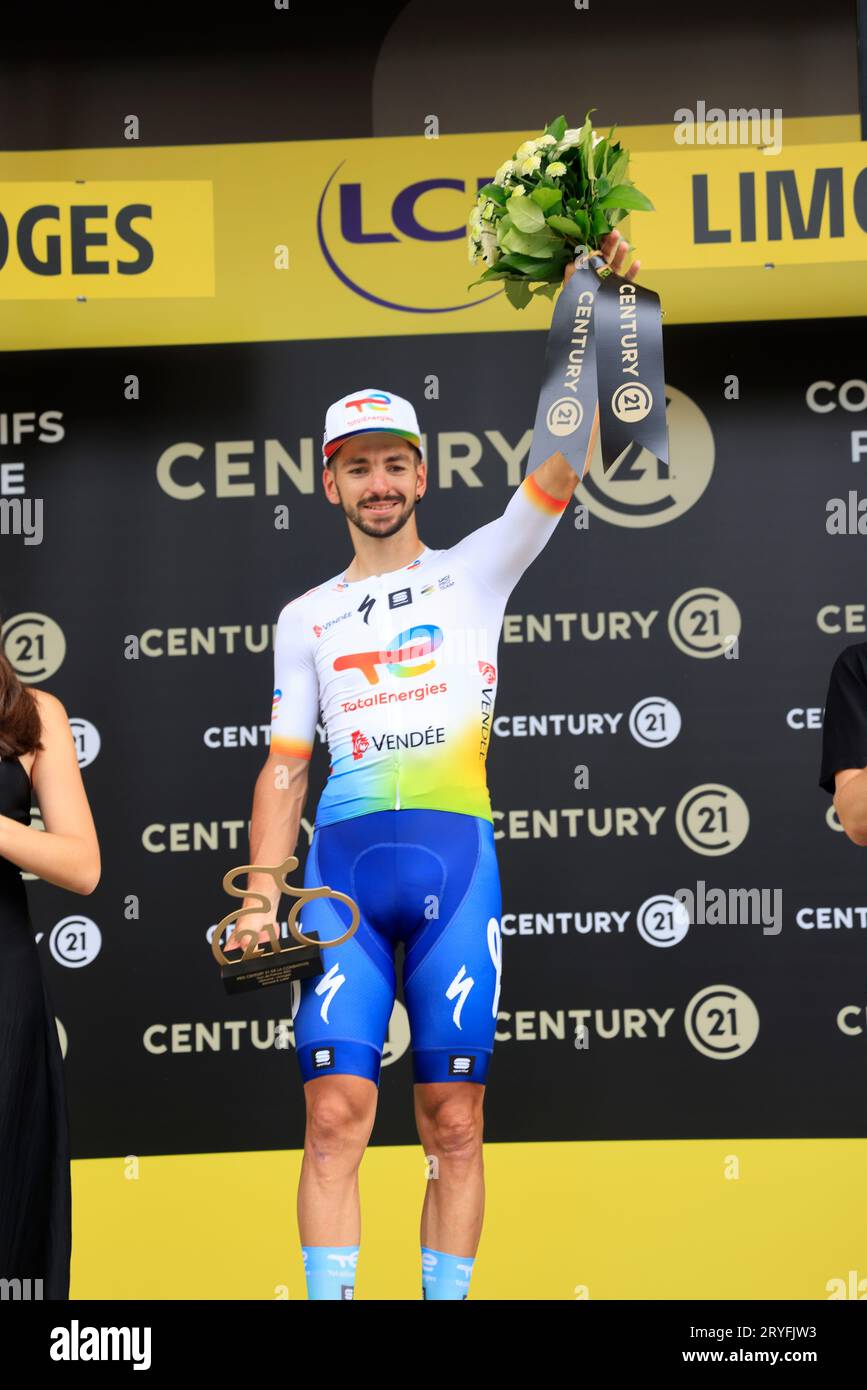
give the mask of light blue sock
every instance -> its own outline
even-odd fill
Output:
[[[359,1245],[334,1247],[318,1246],[302,1246],[302,1250],[309,1300],[331,1300],[354,1299],[354,1289]]]
[[[421,1250],[422,1264],[422,1297],[426,1300],[460,1300],[467,1299],[471,1274],[475,1257],[463,1257],[438,1251],[422,1246]]]

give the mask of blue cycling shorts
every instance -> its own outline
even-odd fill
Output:
[[[494,1039],[501,981],[501,889],[492,822],[462,813],[413,808],[365,814],[315,828],[305,866],[304,887],[327,886],[350,895],[360,908],[357,932],[341,946],[322,949],[323,974],[292,983],[292,1014],[296,1050],[304,1083],[320,1075],[354,1074],[378,1083],[396,992],[395,951],[398,942],[404,942],[403,986],[412,1048],[414,1082],[469,1081],[485,1085]],[[320,941],[335,939],[347,929],[351,919],[347,905],[323,897],[305,904],[300,915],[304,933],[318,932]]]

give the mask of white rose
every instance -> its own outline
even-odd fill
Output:
[[[521,144],[513,157],[517,160],[524,158],[534,153],[537,147],[535,140],[527,140]]]
[[[554,137],[549,133],[546,133],[535,142],[538,148],[539,147],[557,143]]]
[[[555,177],[559,177],[565,174],[567,170],[566,164],[561,161],[556,161],[549,164],[546,171],[548,175]]]
[[[541,164],[541,156],[538,154],[533,154],[524,159],[520,171],[522,175],[528,175],[537,171]]]
[[[493,181],[497,185],[502,186],[508,177],[513,172],[514,166],[514,160],[507,160],[498,169]]]

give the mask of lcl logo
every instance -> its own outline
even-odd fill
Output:
[[[359,181],[340,182],[337,186],[337,218],[340,242],[345,247],[361,247],[371,245],[417,243],[427,246],[433,243],[465,239],[467,206],[481,188],[492,181],[492,176],[477,177],[474,193],[471,181],[457,178],[432,177],[410,183],[396,192],[391,205],[391,227],[374,229],[365,225],[363,194],[363,184]],[[494,294],[467,301],[465,297],[459,303],[426,307],[390,300],[366,288],[350,276],[338,262],[336,251],[328,244],[324,228],[324,210],[333,183],[346,161],[342,161],[331,174],[322,192],[317,210],[317,236],[324,259],[339,281],[366,301],[391,309],[422,314],[458,311],[474,308],[503,293],[499,288]],[[439,230],[425,224],[420,209],[421,200],[428,194],[445,190],[454,193],[457,222],[452,229]]]

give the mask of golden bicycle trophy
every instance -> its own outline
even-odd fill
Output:
[[[212,953],[221,967],[221,978],[228,994],[323,974],[320,948],[341,945],[356,932],[360,917],[358,905],[350,896],[326,886],[313,888],[295,887],[286,882],[286,875],[298,868],[298,858],[292,855],[276,866],[244,865],[228,871],[222,879],[223,889],[232,896],[257,899],[260,904],[237,909],[223,918],[214,929],[211,942]],[[289,912],[288,929],[295,943],[282,947],[276,922],[268,922],[262,927],[239,927],[233,934],[243,941],[243,953],[232,950],[228,956],[220,943],[224,930],[250,913],[260,914],[269,910],[269,901],[263,893],[242,889],[235,884],[236,875],[251,873],[269,874],[280,891],[298,899]],[[321,942],[317,933],[305,936],[296,924],[296,918],[305,903],[324,897],[333,898],[348,905],[353,921],[344,933],[333,940]],[[260,943],[258,937],[263,929],[268,937],[267,943]]]

